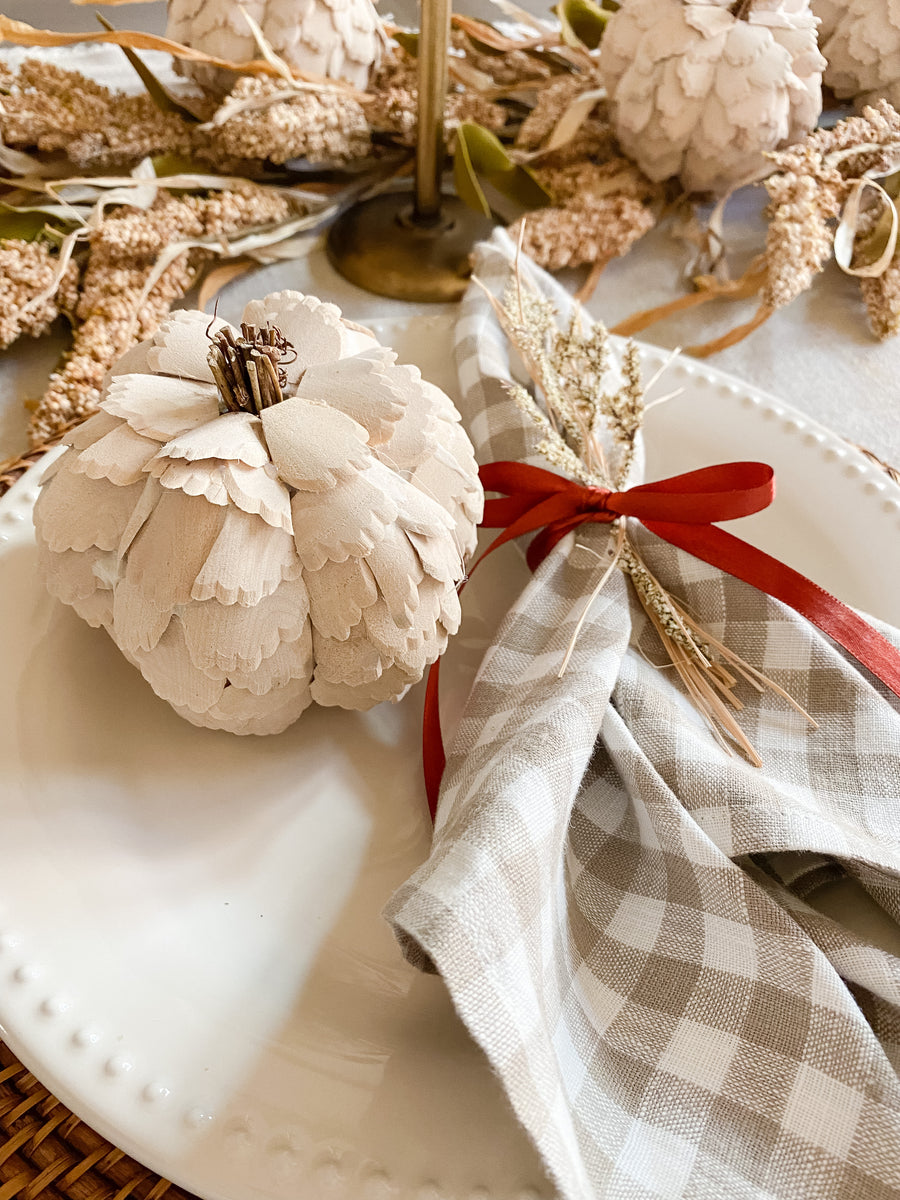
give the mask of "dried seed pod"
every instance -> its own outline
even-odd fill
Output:
[[[95,627],[102,625],[161,697],[194,724],[241,733],[271,733],[287,727],[310,702],[360,709],[402,694],[442,652],[460,617],[456,588],[473,547],[483,500],[473,453],[450,399],[366,332],[343,321],[336,307],[288,290],[248,304],[240,330],[198,312],[178,311],[112,370],[98,414],[70,434],[69,448],[49,473],[34,511],[42,565],[49,589]]]

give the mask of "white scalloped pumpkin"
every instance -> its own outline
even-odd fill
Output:
[[[34,513],[47,588],[95,627],[102,626],[160,696],[194,724],[241,733],[278,733],[312,702],[358,709],[401,696],[442,652],[459,622],[458,584],[484,503],[473,452],[450,399],[362,329],[343,320],[336,306],[293,292],[281,292],[247,305],[241,332],[201,312],[177,311],[151,339],[128,351],[111,372],[99,412],[68,437],[68,450],[48,470]],[[256,396],[246,411],[236,401]]]
[[[372,0],[242,0],[169,0],[166,34],[168,38],[220,58],[241,63],[259,57],[259,49],[244,12],[252,17],[273,49],[292,69],[318,76],[342,78],[361,89],[366,89],[371,71],[381,59],[383,35]],[[227,90],[234,85],[234,73],[181,60],[176,68],[204,86]]]

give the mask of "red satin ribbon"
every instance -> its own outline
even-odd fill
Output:
[[[774,471],[766,464],[754,462],[728,463],[696,470],[619,492],[588,487],[538,467],[512,462],[497,462],[481,468],[479,476],[486,492],[500,493],[503,498],[486,500],[482,526],[503,530],[476,562],[472,570],[499,546],[526,533],[536,533],[527,550],[527,562],[533,571],[566,534],[585,522],[609,523],[621,516],[637,518],[652,534],[778,599],[823,630],[900,697],[900,655],[889,642],[839,600],[801,574],[771,556],[714,525],[765,509],[775,495]],[[438,706],[439,660],[431,668],[426,689],[423,735],[424,774],[430,812],[434,819],[445,760]]]

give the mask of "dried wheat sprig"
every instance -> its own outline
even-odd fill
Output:
[[[618,388],[605,392],[601,386],[609,364],[608,333],[602,325],[595,325],[585,333],[578,305],[566,328],[559,328],[551,302],[524,287],[517,256],[514,274],[500,301],[484,288],[502,329],[521,358],[536,390],[543,396],[544,408],[524,386],[511,382],[506,386],[515,403],[540,429],[544,435],[537,448],[552,466],[586,485],[620,490],[627,482],[646,408],[637,346],[629,342],[620,362],[623,380]],[[815,727],[812,717],[786,691],[705,630],[651,572],[628,535],[626,519],[618,519],[611,557],[587,597],[557,673],[563,676],[591,608],[616,566],[630,577],[639,601],[693,703],[724,750],[730,754],[735,746],[753,766],[762,766],[761,758],[733,714],[744,707],[735,689],[742,680],[759,691],[767,689],[786,701]],[[601,430],[612,436],[620,449],[616,472],[612,477],[602,454]],[[678,351],[650,379],[653,387]]]

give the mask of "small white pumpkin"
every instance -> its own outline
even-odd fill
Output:
[[[248,304],[240,331],[201,312],[179,311],[170,316],[152,338],[127,352],[110,373],[99,412],[68,436],[68,449],[46,474],[34,515],[43,572],[49,590],[95,627],[102,626],[161,697],[193,724],[243,733],[278,733],[312,702],[361,709],[401,696],[442,652],[461,619],[456,587],[474,543],[484,501],[473,452],[451,400],[362,328],[343,320],[336,306],[287,290]]]
[[[768,172],[765,154],[798,140],[815,125],[821,110],[821,73],[826,63],[817,50],[816,23],[807,0],[628,0],[609,19],[600,47],[600,76],[608,92],[611,120],[622,148],[654,183],[676,176],[688,192],[723,194]]]
[[[383,39],[379,19],[371,0],[195,0],[169,0],[166,36],[171,39],[214,56],[240,63],[259,57],[259,51],[244,12],[253,18],[274,51],[293,69],[313,75],[345,80],[364,91],[372,69],[380,61]],[[235,83],[232,73],[182,61],[177,67],[203,86],[225,91]]]
[[[900,8],[891,0],[847,0],[838,7],[833,0],[813,0],[813,9],[822,20],[820,44],[828,64],[825,71],[825,81],[839,99],[852,99],[859,108],[885,98],[895,108],[900,108]]]

